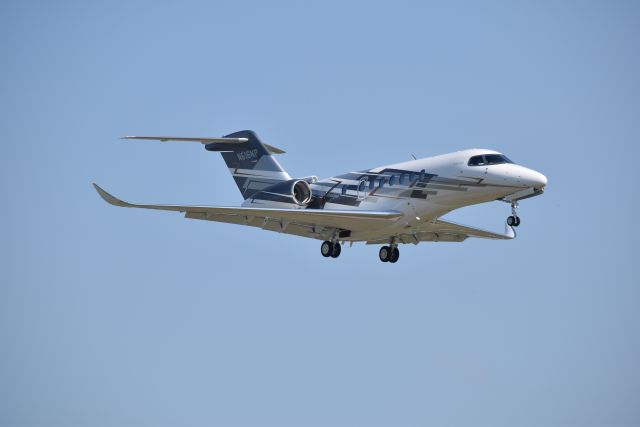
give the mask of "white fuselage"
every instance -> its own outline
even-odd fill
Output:
[[[491,150],[481,149],[471,149],[452,153],[378,167],[369,170],[349,173],[310,183],[314,194],[322,194],[325,200],[324,209],[344,210],[349,209],[373,211],[396,211],[404,214],[404,219],[383,229],[354,232],[347,240],[369,240],[378,235],[394,234],[394,230],[419,228],[421,223],[431,221],[453,210],[466,206],[497,200],[513,201],[541,193],[547,182],[546,177],[537,171],[512,163],[469,165],[472,156],[501,154]],[[285,207],[281,204],[257,199],[249,199],[244,206],[264,206]]]

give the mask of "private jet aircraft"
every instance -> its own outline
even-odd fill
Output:
[[[363,242],[383,245],[379,251],[380,261],[394,263],[399,260],[399,243],[442,242],[461,242],[470,237],[507,240],[515,237],[514,227],[521,225],[517,214],[518,202],[543,193],[547,180],[543,174],[514,163],[501,153],[485,149],[472,149],[348,173],[321,180],[314,176],[292,179],[272,155],[285,153],[281,149],[262,143],[255,133],[249,130],[236,132],[221,138],[192,138],[161,136],[128,136],[123,139],[196,142],[202,143],[207,151],[220,152],[244,199],[244,203],[239,207],[190,206],[127,203],[111,195],[94,183],[95,189],[104,200],[115,206],[184,212],[186,218],[214,221],[257,227],[268,230],[322,240],[321,255],[336,258],[341,254],[341,242]],[[511,203],[511,215],[507,218],[504,235],[449,222],[440,217],[458,208],[496,200]]]

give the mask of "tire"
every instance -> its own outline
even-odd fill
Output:
[[[331,257],[335,258],[339,257],[339,256],[341,252],[341,244],[338,242],[336,242],[333,246]]]
[[[399,250],[397,247],[392,249],[391,254],[389,260],[390,263],[395,263],[398,261],[400,254],[399,255]]]
[[[331,256],[334,250],[333,245],[330,241],[324,241],[321,246],[321,253],[323,257],[327,257]]]
[[[516,217],[512,216],[509,216],[507,219],[507,224],[510,226],[516,226]]]
[[[379,257],[382,262],[388,262],[391,254],[391,250],[389,246],[382,246],[380,249],[379,253]]]
[[[520,222],[520,218],[516,216],[515,218],[515,222],[514,226],[518,227],[519,226],[521,221]]]

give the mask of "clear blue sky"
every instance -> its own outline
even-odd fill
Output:
[[[640,127],[640,4],[632,1],[402,2],[2,2],[0,6],[0,195],[0,426],[353,426],[640,426],[640,284],[638,268],[638,167]],[[126,134],[220,135],[242,129],[254,129],[265,141],[288,151],[279,159],[292,176],[329,175],[473,147],[493,148],[549,176],[546,195],[522,202],[519,238],[509,242],[470,240],[462,244],[425,244],[403,247],[399,264],[380,264],[375,246],[355,245],[334,261],[320,257],[319,242],[229,225],[187,220],[174,213],[118,209],[103,203],[90,185],[94,181],[130,201],[232,205],[242,202],[221,158],[198,145],[119,141]],[[455,212],[450,219],[501,231],[509,205],[496,203]]]

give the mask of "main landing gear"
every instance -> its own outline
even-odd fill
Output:
[[[390,246],[382,246],[379,252],[379,257],[382,262],[387,262],[394,263],[398,261],[399,257],[399,249],[398,249],[395,237],[392,241]]]
[[[341,244],[337,241],[334,242],[330,241],[324,241],[321,246],[321,254],[325,257],[329,257],[336,258],[340,255],[341,251]]]
[[[517,214],[518,204],[517,202],[512,202],[511,205],[512,211],[512,215],[507,218],[507,224],[512,227],[516,227],[520,225],[520,219]]]
[[[379,252],[379,257],[382,262],[396,263],[400,257],[399,251],[395,238],[389,246],[382,246]],[[340,255],[341,251],[341,244],[337,241],[334,242],[330,241],[324,241],[321,245],[321,253],[323,257],[329,257],[336,258]]]
[[[382,262],[387,262],[394,263],[398,261],[399,257],[399,251],[397,247],[382,246],[379,252],[379,257]]]

